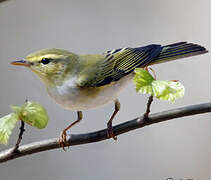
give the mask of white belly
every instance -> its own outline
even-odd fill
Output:
[[[68,109],[77,111],[81,111],[90,109],[98,107],[108,103],[116,99],[121,89],[130,82],[133,76],[132,74],[129,75],[116,82],[111,86],[107,86],[103,88],[101,87],[85,89],[77,87],[75,83],[76,78],[72,78],[66,81],[62,86],[58,86],[54,88],[48,88],[48,92],[51,97],[59,104],[65,108]]]

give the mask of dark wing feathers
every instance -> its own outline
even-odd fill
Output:
[[[153,60],[152,64],[161,63],[170,60],[180,59],[181,58],[188,57],[196,55],[203,54],[207,52],[208,52],[205,48],[199,45],[191,43],[184,42],[180,42],[180,43],[171,44],[166,46],[163,46],[163,48],[159,56],[158,56]]]
[[[142,47],[134,48],[125,48],[115,49],[111,51],[107,51],[105,55],[105,60],[100,63],[97,69],[96,76],[90,81],[86,85],[90,87],[98,87],[109,84],[112,82],[117,81],[123,77],[134,71],[135,68],[153,64],[160,63],[171,60],[178,59],[183,57],[187,57],[205,53],[208,52],[205,48],[199,45],[185,42],[181,42],[177,43],[164,46],[154,44]]]
[[[100,65],[100,71],[98,77],[99,77],[97,81],[94,85],[95,86],[102,86],[118,80],[132,72],[135,68],[144,66],[150,63],[153,59],[159,55],[162,49],[160,45],[150,45],[148,46],[136,48],[128,48],[118,49],[110,51],[108,51],[105,57],[105,61]]]

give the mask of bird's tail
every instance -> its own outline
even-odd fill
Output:
[[[206,53],[208,52],[205,48],[199,45],[185,42],[181,42],[177,43],[168,45],[162,47],[162,51],[161,52],[150,64],[157,64],[162,63],[168,61],[179,59],[181,58],[193,56]]]

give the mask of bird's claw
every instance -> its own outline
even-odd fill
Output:
[[[117,140],[117,137],[114,135],[112,125],[113,124],[109,123],[107,125],[107,137],[110,138],[114,138],[112,139]]]

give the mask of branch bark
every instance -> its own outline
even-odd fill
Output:
[[[148,118],[147,122],[144,121],[144,116],[138,117],[134,119],[120,124],[113,127],[113,131],[116,136],[127,132],[135,129],[145,127],[145,126],[169,120],[171,120],[182,117],[211,112],[211,102],[207,103],[187,106],[185,107],[174,109],[153,114],[149,115]],[[13,148],[0,152],[0,163],[4,162],[24,156],[40,152],[51,150],[58,148],[60,148],[59,144],[59,140],[58,138],[54,138],[52,139],[44,140],[20,146],[17,153],[15,155],[13,152]],[[83,144],[92,143],[108,139],[107,136],[107,129],[103,129],[95,132],[93,132],[82,134],[71,134],[67,139],[69,146],[71,146]]]
[[[19,129],[20,129],[19,135],[16,143],[13,149],[13,154],[17,154],[18,153],[18,149],[22,139],[23,134],[25,130],[24,128],[25,124],[24,121],[21,120],[20,123],[21,121],[21,125]]]

